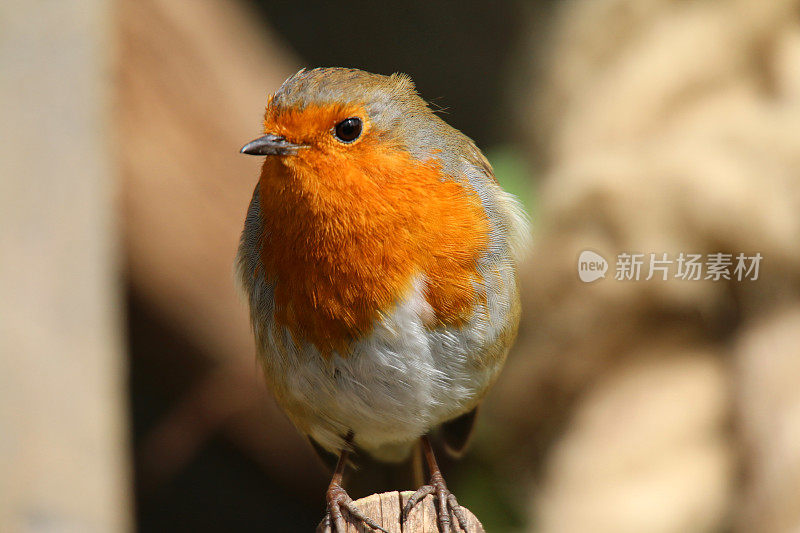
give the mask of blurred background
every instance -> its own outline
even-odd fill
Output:
[[[787,532],[800,530],[800,4],[800,0],[601,0],[474,2],[408,0],[402,4],[207,0],[7,0],[0,5],[0,529],[11,532],[310,531],[321,518],[328,474],[270,397],[259,377],[245,306],[235,292],[231,264],[260,161],[237,154],[241,145],[259,135],[265,97],[300,67],[349,66],[386,74],[401,70],[412,76],[421,95],[484,150],[504,187],[521,197],[532,217],[535,247],[523,269],[523,318],[519,339],[480,416],[474,445],[464,461],[443,465],[449,487],[491,532]],[[758,280],[615,280],[614,260],[621,253],[762,254]],[[350,484],[355,498],[396,487],[393,472],[365,463]],[[577,276],[578,255],[588,248],[611,263],[605,278],[586,284]]]

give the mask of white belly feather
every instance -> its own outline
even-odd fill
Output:
[[[325,448],[332,450],[341,449],[343,436],[352,430],[357,445],[385,459],[404,455],[411,443],[437,425],[472,408],[483,395],[502,365],[503,357],[486,368],[476,364],[475,349],[486,343],[484,325],[465,328],[456,332],[445,329],[433,331],[426,329],[421,317],[428,313],[420,282],[416,282],[407,298],[398,305],[395,311],[379,322],[369,336],[355,343],[351,352],[345,358],[335,354],[327,360],[312,346],[295,347],[285,331],[267,328],[260,340],[260,349],[268,378],[283,397],[282,403],[296,423]],[[313,406],[312,413],[294,406]],[[273,334],[283,335],[284,339],[275,339]]]

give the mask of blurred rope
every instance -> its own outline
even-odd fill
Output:
[[[800,331],[795,325],[800,286],[800,3],[795,0],[690,2],[675,0],[588,0],[562,3],[544,51],[531,52],[528,57],[544,61],[544,75],[524,104],[531,145],[543,170],[535,256],[524,279],[525,317],[518,353],[504,375],[493,409],[518,430],[517,442],[527,463],[546,452],[531,490],[531,523],[537,532],[685,532],[722,530],[780,532],[800,529],[800,400],[796,365]],[[614,281],[613,262],[620,252],[691,253],[762,253],[764,260],[759,281]],[[586,285],[577,278],[577,256],[585,248],[601,253],[612,265],[606,279]]]

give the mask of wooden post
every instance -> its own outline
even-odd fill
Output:
[[[401,512],[413,491],[378,493],[355,501],[356,506],[369,517],[391,533],[440,533],[438,528],[437,509],[434,497],[429,495],[413,509],[405,523],[401,522]],[[469,527],[466,533],[484,533],[483,527],[477,518],[467,509],[462,507],[469,523]],[[347,521],[347,533],[361,533],[370,529],[352,523],[345,510],[344,514]],[[320,523],[317,529],[317,533],[325,533],[324,523]],[[454,531],[462,532],[461,528],[455,528]]]
[[[113,155],[114,147],[109,118],[113,55],[110,0],[3,0],[0,4],[0,264],[0,531],[124,532],[131,529],[128,501],[124,361],[121,350],[118,271],[116,256]]]

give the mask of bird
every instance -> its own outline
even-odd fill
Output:
[[[471,139],[445,122],[421,97],[408,74],[383,75],[350,68],[324,67],[297,71],[267,98],[262,135],[244,146],[240,153],[265,157],[246,215],[236,258],[236,277],[249,307],[258,360],[275,399],[299,431],[317,447],[339,456],[326,495],[325,527],[343,533],[346,514],[375,530],[386,530],[358,510],[344,488],[343,475],[352,453],[365,453],[382,462],[405,461],[416,448],[427,464],[429,483],[418,488],[403,510],[404,517],[427,495],[434,494],[441,531],[466,527],[465,515],[445,483],[431,444],[431,433],[439,428],[447,447],[456,454],[464,450],[478,406],[496,380],[517,333],[520,314],[518,271],[530,239],[529,220],[519,200],[501,188],[486,157]]]

